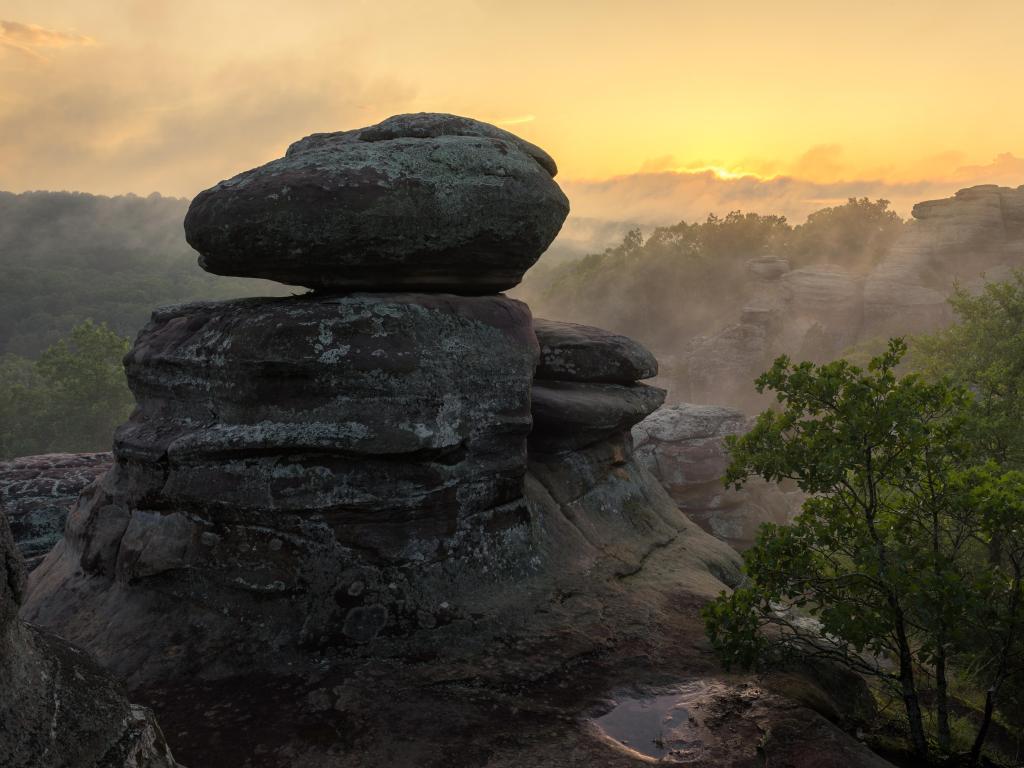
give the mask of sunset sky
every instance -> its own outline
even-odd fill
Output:
[[[463,0],[396,2],[389,0],[0,0],[0,190],[69,189],[108,194],[131,192],[190,196],[221,179],[281,155],[289,142],[311,132],[360,127],[402,111],[448,111],[495,122],[545,147],[557,160],[576,215],[662,221],[738,207],[800,215],[854,193],[890,197],[904,214],[912,202],[979,182],[1024,185],[1024,55],[1021,51],[1024,5],[1020,0],[862,2],[734,0],[730,2]]]

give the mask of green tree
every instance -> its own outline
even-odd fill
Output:
[[[970,422],[974,431],[974,438],[983,452],[1007,468],[1024,468],[1024,367],[1024,272],[1016,271],[1010,281],[988,284],[980,295],[972,295],[958,286],[949,300],[959,320],[943,331],[914,339],[910,360],[912,365],[933,380],[946,376],[975,393]]]
[[[947,675],[951,664],[970,655],[984,671],[998,668],[999,644],[978,643],[979,629],[999,619],[1018,643],[1014,602],[1013,564],[1005,551],[994,564],[989,555],[992,541],[1003,536],[1014,515],[1008,511],[1010,480],[990,473],[982,484],[969,466],[975,451],[965,424],[971,397],[967,391],[944,381],[928,382],[917,375],[899,377],[894,371],[907,349],[901,340],[892,340],[885,354],[873,359],[865,370],[843,360],[819,366],[779,358],[756,384],[776,391],[781,409],[762,413],[751,433],[729,441],[733,459],[726,481],[739,485],[752,474],[774,481],[793,479],[810,497],[791,526],[764,526],[755,546],[745,553],[746,584],[710,603],[704,614],[709,637],[726,665],[748,666],[768,655],[790,652],[828,658],[885,682],[904,703],[913,751],[923,758],[929,751],[922,709],[922,684],[934,691],[938,742],[943,753],[951,750]],[[1005,666],[1020,662],[1007,651]],[[979,496],[975,489],[984,486],[989,496]]]
[[[52,345],[35,362],[9,354],[0,359],[0,455],[6,457],[56,451],[84,451],[109,449],[114,428],[127,418],[134,402],[125,379],[122,360],[128,349],[128,341],[105,326],[86,321],[73,328],[69,336]]]
[[[874,201],[865,198],[849,198],[846,204],[822,209],[810,214],[805,223],[795,228],[788,241],[786,253],[795,267],[821,261],[842,263],[849,268],[867,267],[876,263],[886,254],[903,231],[905,223],[900,216],[889,208],[890,201],[882,199]]]

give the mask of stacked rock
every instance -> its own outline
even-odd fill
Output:
[[[200,252],[200,265],[214,273],[269,278],[315,289],[309,295],[181,305],[157,310],[126,358],[126,372],[139,407],[115,435],[114,467],[72,512],[64,540],[39,569],[30,614],[79,638],[108,632],[109,615],[79,609],[84,596],[127,584],[130,607],[119,610],[118,668],[131,671],[124,640],[151,628],[153,614],[190,604],[186,625],[204,615],[189,651],[214,657],[249,646],[371,642],[384,629],[395,635],[444,620],[455,583],[509,577],[525,566],[529,521],[523,493],[532,378],[539,352],[528,307],[495,292],[515,285],[558,233],[569,203],[554,181],[555,163],[542,150],[498,128],[449,114],[395,116],[371,128],[309,137],[292,145],[285,157],[217,184],[194,199],[185,221],[186,238]]]
[[[665,390],[636,382],[658,375],[658,362],[649,351],[631,339],[592,326],[538,319],[533,322],[541,352],[532,392],[533,431],[529,438],[530,452],[555,453],[578,450],[594,443],[629,432],[630,428],[658,408],[665,401]]]

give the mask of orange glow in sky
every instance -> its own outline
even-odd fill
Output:
[[[218,180],[281,155],[289,142],[309,133],[368,125],[396,112],[429,110],[460,113],[497,123],[544,147],[560,162],[560,181],[587,183],[634,174],[711,173],[720,180],[795,178],[820,185],[865,180],[880,184],[1024,182],[1024,58],[1020,51],[1024,4],[1018,0],[858,2],[788,0],[719,2],[472,0],[409,2],[398,0],[174,0],[0,0],[0,189],[76,189],[90,192],[191,195]]]

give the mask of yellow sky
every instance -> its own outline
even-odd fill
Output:
[[[402,111],[449,111],[500,123],[553,153],[568,183],[647,172],[716,170],[717,178],[746,173],[767,177],[788,175],[819,184],[864,179],[891,184],[988,180],[1024,184],[1024,56],[1021,52],[1024,6],[1021,0],[847,2],[790,0],[717,2],[473,0],[395,2],[388,0],[0,0],[0,142],[0,189],[61,189],[190,195],[220,179],[280,155],[289,142],[310,132],[358,127]]]

